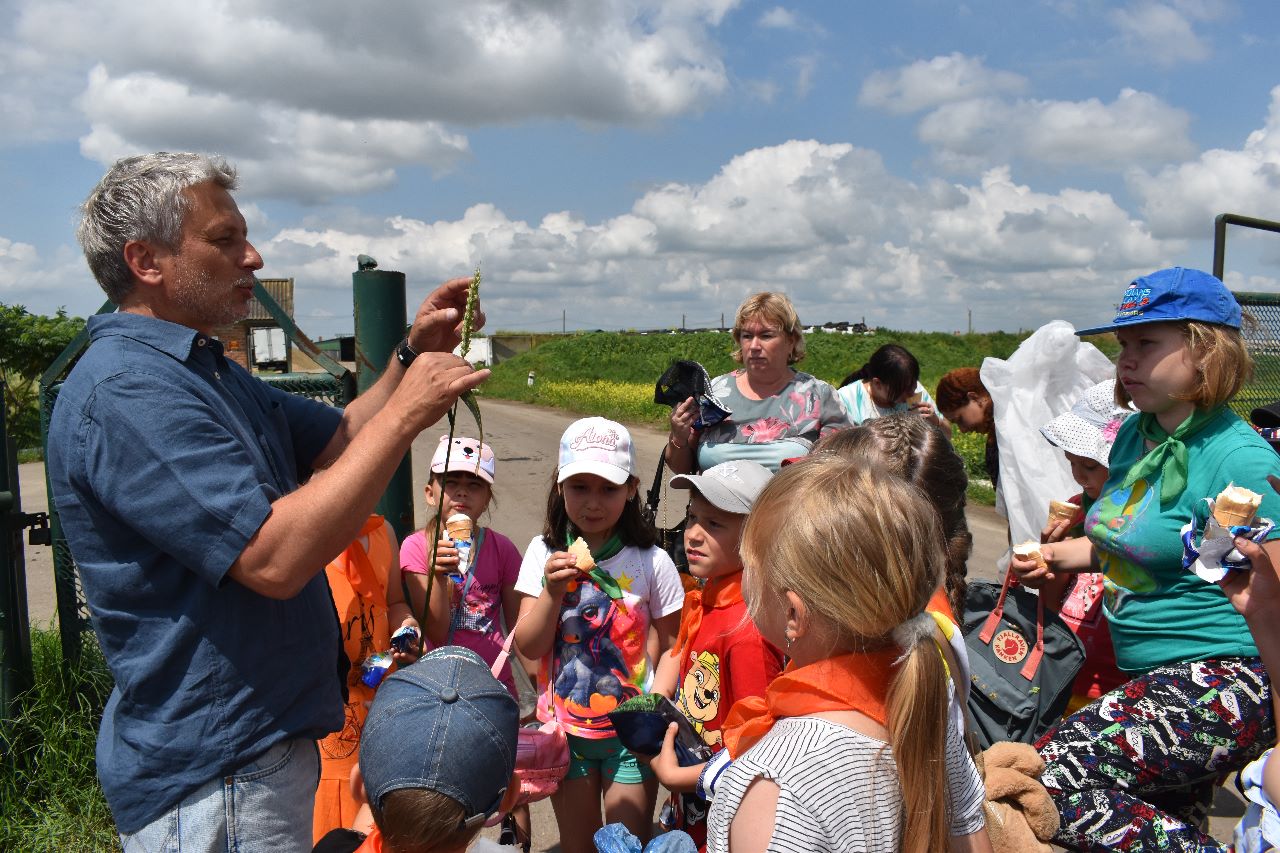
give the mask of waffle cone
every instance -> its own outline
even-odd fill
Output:
[[[450,516],[445,523],[445,527],[450,539],[455,540],[469,540],[472,538],[473,526],[473,520],[468,516],[459,513]]]
[[[1049,568],[1040,551],[1040,543],[1030,540],[1013,547],[1012,552],[1018,556],[1034,560],[1039,568]]]
[[[1250,526],[1255,516],[1255,509],[1249,505],[1244,505],[1220,500],[1215,503],[1213,515],[1220,525],[1224,527],[1243,526]]]
[[[1049,520],[1065,520],[1070,521],[1076,518],[1081,508],[1073,503],[1062,501],[1051,500],[1049,503]]]
[[[596,566],[595,562],[591,555],[589,546],[582,537],[578,537],[567,549],[568,553],[574,554],[577,558],[576,567],[580,572],[589,572]]]
[[[1213,504],[1213,516],[1223,527],[1242,526],[1249,526],[1253,521],[1261,501],[1261,496],[1249,490],[1231,484],[1218,495]]]

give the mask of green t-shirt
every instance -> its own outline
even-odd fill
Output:
[[[1151,480],[1139,479],[1128,490],[1121,485],[1127,471],[1145,451],[1143,439],[1136,429],[1137,417],[1127,419],[1119,431],[1111,452],[1110,477],[1086,518],[1085,530],[1095,547],[1105,578],[1105,609],[1120,669],[1142,673],[1164,664],[1229,657],[1256,657],[1258,652],[1243,618],[1234,610],[1219,587],[1182,568],[1181,527],[1191,519],[1194,506],[1204,498],[1213,498],[1231,482],[1264,495],[1259,515],[1280,521],[1280,498],[1266,480],[1267,473],[1280,474],[1280,457],[1238,416],[1226,409],[1185,441],[1188,459],[1187,489],[1163,508],[1159,499],[1161,473],[1157,470]]]

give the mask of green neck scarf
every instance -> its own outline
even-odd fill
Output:
[[[1161,471],[1160,501],[1163,505],[1175,499],[1185,490],[1187,481],[1187,451],[1183,441],[1199,431],[1222,412],[1223,405],[1207,410],[1197,409],[1170,434],[1159,424],[1155,415],[1142,412],[1136,422],[1140,436],[1156,445],[1131,466],[1122,483],[1125,488],[1131,487],[1139,478],[1149,477],[1157,471]]]
[[[591,556],[597,564],[588,574],[595,583],[610,599],[617,600],[622,599],[622,591],[617,580],[599,566],[599,563],[620,553],[624,546],[619,536],[615,533],[598,549],[591,549]],[[566,547],[574,541],[576,537],[570,528],[566,537]]]

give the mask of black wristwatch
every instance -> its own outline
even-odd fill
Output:
[[[397,346],[395,350],[396,357],[403,367],[408,368],[417,357],[419,353],[412,349],[406,336]]]

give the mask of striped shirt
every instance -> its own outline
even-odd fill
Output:
[[[817,717],[784,718],[721,775],[708,819],[708,853],[728,853],[729,826],[749,785],[757,777],[769,778],[779,786],[775,825],[768,851],[779,853],[804,853],[808,851],[858,851],[891,853],[899,849],[902,803],[898,773],[888,744],[837,723]],[[972,834],[983,827],[984,788],[962,740],[952,726],[947,727],[947,766],[968,768],[969,773],[949,773],[950,833],[954,836]]]

